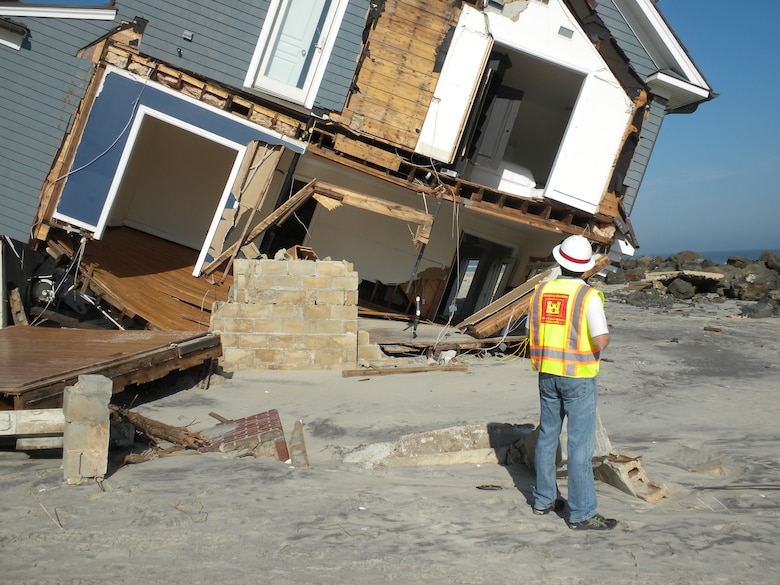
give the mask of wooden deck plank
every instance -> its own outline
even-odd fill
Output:
[[[226,300],[229,287],[232,283],[231,275],[221,285],[206,279],[191,276],[198,255],[198,251],[125,227],[108,229],[102,239],[88,242],[81,265],[81,275],[89,275],[89,286],[96,294],[105,296],[108,302],[118,304],[132,314],[140,316],[154,328],[173,331],[207,330],[213,302]],[[63,234],[53,234],[52,239],[72,254],[74,249],[73,243]]]
[[[196,339],[213,336],[209,333],[197,332],[136,330],[132,331],[46,328],[19,325],[0,330],[0,394],[2,398],[0,408],[56,407],[65,385],[71,385],[81,374],[103,374],[115,381],[115,392],[122,390],[126,384],[141,383],[162,377],[170,371],[191,367],[221,354],[218,337],[189,353],[182,352],[182,344]]]

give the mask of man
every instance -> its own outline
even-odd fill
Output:
[[[556,482],[556,455],[564,417],[568,418],[568,439],[567,448],[569,527],[576,530],[608,530],[614,528],[618,521],[598,514],[592,462],[596,432],[597,376],[600,363],[600,352],[606,348],[610,339],[603,307],[603,294],[587,285],[580,277],[595,265],[590,242],[582,236],[574,234],[553,249],[553,256],[561,268],[561,277],[538,285],[530,301],[529,330],[529,349],[532,366],[539,374],[538,381],[541,407],[539,431],[535,452],[536,483],[533,493],[533,512],[539,515],[562,510],[565,505]]]

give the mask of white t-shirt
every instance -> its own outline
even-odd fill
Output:
[[[586,309],[586,317],[591,337],[609,333],[607,321],[600,295],[593,295]],[[584,284],[586,283],[581,279],[572,279],[578,280]]]

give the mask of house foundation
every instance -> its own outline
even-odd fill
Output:
[[[358,276],[350,262],[338,261],[236,259],[233,266],[234,281],[226,302],[215,303],[211,318],[211,330],[220,334],[223,350],[222,367],[227,370],[244,369],[340,369],[356,367],[358,355]]]

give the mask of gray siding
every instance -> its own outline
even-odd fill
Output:
[[[657,72],[658,68],[642,45],[621,14],[612,0],[599,0],[596,10],[598,15],[607,27],[630,62],[632,67],[642,79],[646,80],[651,75]]]
[[[359,55],[362,48],[362,36],[365,26],[369,0],[351,0],[348,6],[329,62],[317,97],[314,106],[325,110],[336,111],[342,111],[355,72]]]
[[[667,103],[666,99],[656,98],[650,103],[649,112],[640,132],[640,138],[624,182],[627,187],[623,203],[626,213],[630,215],[633,207],[659,133],[664,116]]]
[[[137,15],[149,20],[140,49],[142,53],[156,57],[176,67],[205,76],[219,83],[241,89],[271,0],[246,1],[238,0],[227,3],[218,3],[211,0],[175,0],[161,3],[157,0],[129,0],[121,3],[120,12],[123,19],[130,20]],[[328,111],[339,111],[343,108],[361,48],[362,37],[369,0],[351,0],[337,36],[335,47],[314,105]],[[184,31],[192,32],[192,41],[183,40]]]
[[[117,0],[117,22],[22,18],[13,19],[31,29],[28,41],[20,52],[0,45],[0,216],[0,234],[27,242],[38,205],[40,190],[65,135],[73,121],[73,114],[83,96],[92,71],[92,63],[76,58],[76,52],[110,30],[121,20],[131,21],[137,15],[149,20],[140,48],[141,52],[229,87],[240,90],[271,0],[169,0]],[[357,63],[369,0],[351,0],[314,106],[329,111],[339,111],[343,108]],[[192,42],[183,39],[184,30],[193,33]]]
[[[127,0],[118,2],[121,19],[132,20],[135,15],[145,17],[149,21],[143,36],[140,51],[177,67],[209,78],[219,83],[236,88],[241,87],[269,5],[270,0],[217,2],[210,0],[172,0],[164,2],[157,0]],[[192,41],[183,40],[184,30],[193,33]]]
[[[91,71],[91,63],[76,57],[76,51],[114,26],[110,21],[81,22],[43,18],[37,19],[14,18],[14,21],[24,25],[31,31],[21,50],[17,51],[7,47],[0,47],[0,210],[0,234],[27,243],[38,205],[40,190],[54,160],[64,135],[72,123],[74,111],[85,90]]]

